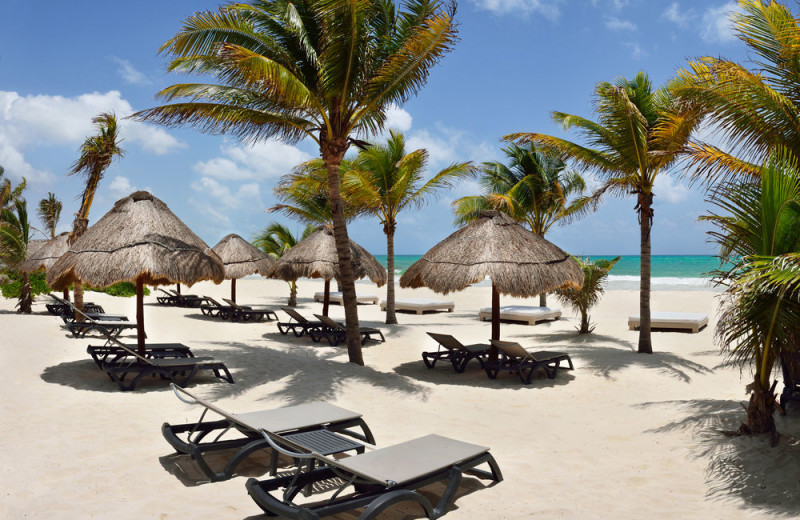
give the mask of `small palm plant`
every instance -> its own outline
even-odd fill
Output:
[[[600,298],[604,293],[604,283],[612,267],[620,260],[619,256],[611,260],[598,260],[593,262],[589,259],[574,258],[582,268],[584,275],[584,282],[582,287],[578,288],[571,287],[557,290],[555,294],[558,300],[564,305],[580,312],[581,316],[581,323],[577,333],[582,334],[591,333],[595,327],[590,321],[589,310],[599,302]]]
[[[293,247],[297,244],[298,240],[288,227],[278,223],[272,223],[254,237],[253,244],[276,260],[280,258]],[[289,282],[290,288],[290,296],[288,302],[289,307],[297,307],[297,288],[296,281]],[[308,224],[303,231],[301,239],[305,238],[313,232],[316,227],[312,224]]]
[[[0,224],[0,261],[8,267],[14,269],[27,258],[28,246],[30,235],[30,227],[28,217],[26,200],[17,197],[13,202],[10,208],[1,210],[2,218]],[[18,312],[28,314],[32,313],[32,293],[28,273],[23,274],[23,281],[17,306],[19,308]]]
[[[45,228],[48,232],[51,240],[56,237],[56,230],[60,217],[63,206],[62,202],[52,193],[48,193],[48,197],[41,200],[38,206],[38,215],[40,219],[44,224]]]

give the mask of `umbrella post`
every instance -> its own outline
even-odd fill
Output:
[[[328,316],[329,305],[330,297],[329,299],[330,293],[330,279],[326,279],[324,283],[323,311],[323,316]]]
[[[136,280],[136,310],[137,332],[137,336],[138,354],[143,357],[146,357],[145,337],[143,307],[143,279],[140,275]]]
[[[182,284],[178,283],[176,285],[176,291],[179,296],[181,293],[181,285]]]
[[[231,280],[231,299],[235,304],[236,302],[236,280],[235,278]]]
[[[63,299],[67,301],[70,301],[69,290],[69,288],[68,287],[63,290]]]
[[[492,316],[491,339],[496,340],[500,340],[500,292],[492,281]],[[496,361],[498,356],[498,350],[492,345],[490,352],[490,360]]]

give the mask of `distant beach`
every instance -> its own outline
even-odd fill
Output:
[[[718,257],[706,255],[652,255],[652,278],[651,282],[653,290],[705,290],[714,289],[710,282],[709,273],[720,266]],[[639,280],[640,257],[636,255],[621,256],[620,261],[616,264],[609,275],[607,288],[611,290],[639,290]],[[400,277],[408,268],[412,264],[420,259],[422,255],[395,255],[395,276]],[[387,266],[386,255],[373,255],[382,265]],[[615,256],[589,256],[593,260],[606,259],[611,260]]]

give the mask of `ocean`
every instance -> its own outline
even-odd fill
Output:
[[[714,289],[709,280],[708,273],[719,267],[719,261],[715,256],[693,255],[652,255],[651,286],[653,290],[703,290]],[[639,290],[639,272],[640,256],[622,256],[608,276],[607,290]],[[411,264],[420,259],[422,255],[395,255],[395,275],[399,278]],[[374,255],[382,265],[386,266],[386,255]],[[591,256],[591,260],[604,259],[613,260],[614,256]]]

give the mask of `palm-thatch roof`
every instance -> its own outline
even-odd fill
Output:
[[[522,227],[506,215],[497,211],[483,211],[477,220],[458,230],[428,251],[422,258],[410,266],[400,279],[401,287],[419,288],[424,286],[443,294],[463,289],[472,284],[482,281],[488,276],[500,293],[520,297],[529,297],[571,285],[580,287],[583,282],[583,271],[571,256],[553,244]]]
[[[17,268],[22,272],[32,272],[40,269],[49,270],[52,265],[69,249],[68,241],[70,232],[63,232],[52,239],[43,242],[31,240],[28,245],[28,258]]]
[[[319,227],[307,237],[299,242],[280,258],[269,276],[287,281],[292,281],[302,277],[309,278],[340,279],[340,271],[338,263],[338,257],[332,228],[328,225]],[[387,271],[368,251],[350,239],[350,250],[356,279],[367,277],[380,287],[387,282]]]
[[[276,264],[274,259],[245,240],[241,236],[232,233],[226,236],[216,245],[212,249],[222,261],[225,269],[225,279],[236,279],[256,273],[267,276]]]
[[[134,281],[140,278],[145,285],[156,285],[179,283],[193,284],[202,280],[212,280],[219,284],[224,278],[224,268],[218,256],[178,218],[171,212],[165,203],[147,192],[139,191],[116,202],[113,208],[85,232],[51,268],[47,275],[47,284],[56,289],[62,289],[76,280],[101,288],[122,281]]]

